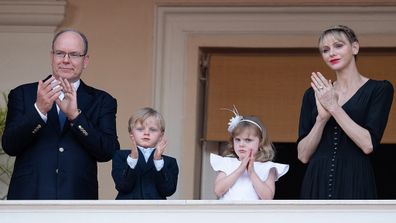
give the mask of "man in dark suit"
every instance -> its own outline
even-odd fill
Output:
[[[84,34],[77,31],[68,29],[61,31],[54,36],[51,53],[53,74],[48,77],[35,83],[25,84],[14,89],[9,93],[7,118],[2,140],[2,144],[6,153],[16,157],[13,173],[9,187],[7,199],[98,199],[97,162],[105,162],[110,160],[114,152],[120,148],[116,132],[116,120],[117,102],[112,96],[105,92],[86,85],[80,78],[81,74],[88,64],[88,41]]]

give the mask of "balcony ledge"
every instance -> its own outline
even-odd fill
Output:
[[[326,222],[369,223],[391,223],[396,219],[396,200],[390,200],[308,200],[282,200],[235,202],[226,202],[215,200],[166,200],[156,201],[140,200],[135,201],[129,200],[125,201],[101,200],[99,201],[0,201],[0,213],[2,221],[9,223],[30,222],[51,223],[56,222],[60,223],[67,222],[93,222],[97,223],[106,222],[173,222],[183,222],[195,223],[220,221],[229,223],[238,222],[249,222],[250,220],[272,222],[291,222],[296,223],[300,222],[309,223]]]

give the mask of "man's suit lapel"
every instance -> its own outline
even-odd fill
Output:
[[[81,79],[80,85],[77,91],[77,100],[78,108],[82,110],[83,111],[87,111],[91,105],[94,98],[92,94],[91,93],[89,85],[88,87]]]

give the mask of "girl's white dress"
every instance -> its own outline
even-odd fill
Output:
[[[235,183],[223,196],[218,199],[223,200],[258,200],[260,199],[255,191],[251,181],[246,170],[241,176]],[[231,157],[224,157],[214,154],[210,154],[210,161],[212,168],[216,171],[221,171],[228,175],[229,175],[238,168],[241,162],[237,158]],[[289,165],[283,164],[282,164],[269,161],[265,162],[254,162],[254,167],[255,171],[261,180],[264,181],[268,178],[268,174],[272,168],[276,168],[276,181],[282,176],[287,173],[289,169]]]

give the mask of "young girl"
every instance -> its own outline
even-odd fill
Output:
[[[116,199],[165,199],[176,191],[179,169],[175,158],[169,156],[163,155],[166,145],[166,141],[164,137],[165,127],[164,120],[160,113],[151,108],[144,108],[139,110],[129,119],[128,126],[131,142],[131,150],[119,150],[114,154],[112,164],[112,174],[118,194]]]
[[[210,160],[213,169],[219,172],[215,181],[215,193],[218,198],[222,200],[248,200],[273,199],[275,192],[275,182],[288,171],[289,167],[288,165],[271,162],[274,157],[274,151],[271,143],[268,137],[266,129],[262,122],[257,117],[251,116],[243,117],[239,115],[234,107],[235,117],[230,119],[228,131],[231,135],[230,144],[230,149],[224,158],[211,153]]]

